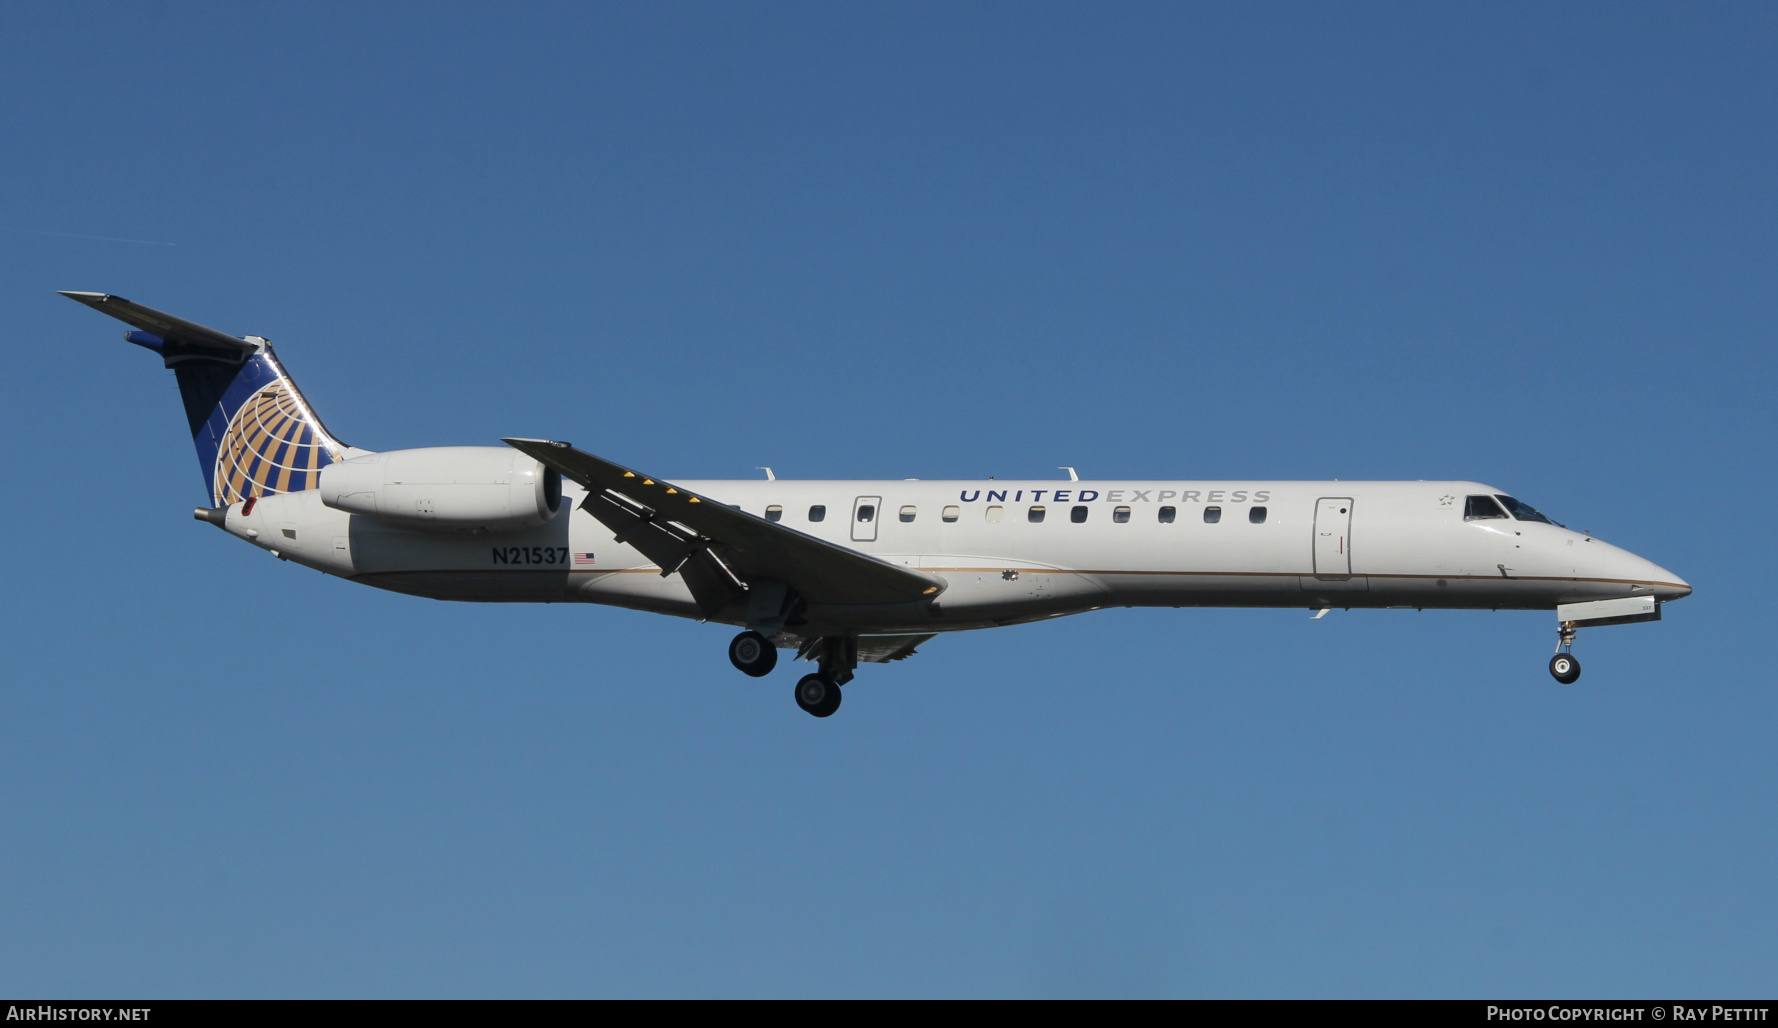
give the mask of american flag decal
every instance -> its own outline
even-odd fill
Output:
[[[595,564],[594,553],[590,552],[575,552],[573,555],[573,564],[577,566],[589,566]]]

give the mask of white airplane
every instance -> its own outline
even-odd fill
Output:
[[[261,336],[236,337],[100,292],[63,292],[68,297],[133,326],[124,338],[158,353],[176,376],[211,501],[194,515],[285,560],[363,584],[444,601],[600,603],[740,626],[728,650],[734,667],[757,678],[773,671],[780,647],[817,666],[794,687],[796,703],[817,718],[832,715],[859,662],[899,661],[939,633],[1014,625],[1114,606],[1307,608],[1323,616],[1330,608],[1555,609],[1559,641],[1550,674],[1566,685],[1581,675],[1571,649],[1578,628],[1660,620],[1662,604],[1693,591],[1680,577],[1634,554],[1563,526],[1494,487],[1468,481],[1079,481],[1070,468],[1070,481],[809,481],[765,480],[671,481],[602,459],[558,441],[512,438],[502,447],[435,447],[376,452],[346,446],[329,434]]]

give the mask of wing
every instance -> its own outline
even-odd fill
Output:
[[[812,605],[885,605],[916,602],[936,597],[946,585],[941,579],[805,534],[578,450],[564,442],[511,438],[502,440],[585,487],[588,496],[581,506],[615,533],[617,541],[631,545],[661,567],[663,576],[679,571],[706,617],[748,592],[754,582],[782,582]]]

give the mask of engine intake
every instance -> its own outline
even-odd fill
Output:
[[[322,502],[329,507],[404,527],[449,531],[509,531],[542,524],[555,516],[561,504],[561,475],[518,451],[504,447],[431,447],[389,451],[356,457],[326,466],[321,472],[319,487]]]

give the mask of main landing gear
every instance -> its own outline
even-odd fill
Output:
[[[736,636],[729,645],[729,659],[737,669],[752,677],[762,677],[769,674],[775,667],[778,657],[776,647],[760,633],[753,631],[744,631]]]
[[[795,688],[795,699],[799,707],[812,716],[826,718],[839,709],[842,699],[840,687],[824,673],[817,672],[806,676],[799,680]]]
[[[796,684],[794,696],[799,707],[813,716],[825,718],[832,715],[841,705],[841,686],[852,679],[858,660],[857,637],[829,636],[809,639],[803,643],[798,653],[799,659],[815,661],[819,670],[803,677]],[[762,677],[773,671],[778,659],[777,649],[765,635],[749,629],[738,634],[729,644],[729,658],[736,668],[753,677]]]
[[[1576,635],[1576,629],[1573,622],[1562,622],[1559,627],[1559,644],[1556,652],[1549,663],[1549,669],[1552,676],[1559,682],[1566,685],[1575,683],[1581,675],[1581,664],[1570,651]]]
[[[858,662],[857,637],[828,636],[812,639],[804,643],[798,654],[801,659],[817,661],[818,671],[799,680],[794,695],[799,707],[813,716],[825,718],[836,712],[842,702],[841,686],[852,679]]]

